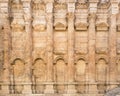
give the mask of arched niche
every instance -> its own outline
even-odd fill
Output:
[[[36,93],[39,94],[44,92],[45,86],[43,84],[44,81],[46,81],[46,65],[44,61],[42,60],[44,59],[39,58],[35,60],[33,66],[33,71],[32,69],[33,74],[32,78],[34,86],[33,85],[33,90],[34,92],[32,93]]]
[[[108,23],[103,21],[104,22],[98,22],[96,25],[97,32],[98,31],[107,31],[109,27]]]
[[[100,58],[102,59],[99,59],[96,65],[96,76],[97,78],[96,79],[98,83],[98,86],[97,86],[99,94],[100,93],[105,93],[106,89],[106,85],[107,75],[107,64],[105,60],[106,59]]]
[[[99,59],[96,65],[96,71],[97,75],[96,73],[97,77],[97,81],[100,81],[105,82],[106,81],[107,73],[107,64],[105,60],[103,59]]]
[[[66,88],[65,84],[63,83],[66,81],[67,75],[66,77],[67,71],[67,66],[64,60],[64,59],[61,58],[57,60],[54,66],[54,77],[56,84],[57,82],[56,87],[56,92],[59,93],[64,93]]]
[[[117,73],[118,81],[120,81],[120,58],[117,62]]]
[[[56,21],[54,25],[56,31],[57,30],[66,30],[66,26],[67,27],[65,23],[64,25],[62,21],[62,24],[61,22],[57,22],[56,24]],[[64,19],[63,18],[63,20],[64,20]]]
[[[25,62],[22,60],[18,58],[14,60],[12,64],[12,71],[11,69],[12,74],[11,81],[13,85],[16,85],[11,89],[15,92],[12,93],[22,94],[23,89],[23,85],[22,82],[24,81],[25,75]]]
[[[84,59],[80,59],[76,62],[75,67],[75,80],[78,84],[76,86],[77,92],[80,93],[85,93],[86,85],[85,87],[85,83],[86,79],[85,81],[86,73],[86,69],[87,65]]]

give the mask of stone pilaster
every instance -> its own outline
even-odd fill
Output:
[[[92,92],[93,93],[97,91],[97,88],[95,84],[95,23],[96,15],[93,13],[91,13],[89,19],[89,31],[88,35],[89,34],[88,38],[89,38],[88,47],[89,53],[88,54],[88,58],[89,62],[88,60],[89,64],[88,63],[89,70],[89,84],[90,82],[89,90],[90,94]],[[92,84],[94,85],[91,85]]]
[[[31,9],[31,2],[29,1],[24,0],[23,3],[24,14],[25,22],[25,29],[27,41],[26,39],[26,46],[27,44],[25,51],[26,49],[26,55],[25,53],[26,57],[25,61],[26,59],[25,70],[26,68],[25,72],[26,78],[25,76],[25,81],[23,93],[26,94],[31,94],[32,92],[31,85],[31,81],[32,77],[31,79],[32,72],[31,74],[32,60],[32,49],[33,51],[32,47],[33,49],[32,41],[33,37],[32,39],[32,25],[31,12],[32,14]]]
[[[89,51],[88,56],[89,62],[88,60],[89,64],[89,66],[88,64],[89,68],[89,84],[90,82],[89,90],[90,94],[92,92],[96,92],[97,87],[96,86],[95,84],[94,86],[95,82],[95,22],[96,16],[93,12],[91,15],[90,13],[89,22],[89,31],[88,35],[89,33],[88,39],[89,37],[88,47],[89,45],[88,49]],[[94,85],[91,85],[92,84]]]
[[[4,30],[2,31],[4,31],[3,35],[5,36],[3,37],[4,43],[4,63],[3,68],[4,66],[3,73],[3,78],[2,93],[5,94],[10,92],[9,88],[10,80],[9,76],[10,78],[9,74],[10,62],[10,49],[11,51],[10,42],[10,24],[8,10],[8,1],[5,2],[1,2],[1,14],[3,14],[1,18],[2,18],[2,22],[4,23],[2,23]],[[3,5],[7,5],[5,6],[3,8]]]
[[[75,3],[68,3],[68,35],[67,33],[68,39],[68,83],[69,83],[67,91],[69,93],[76,93],[75,87],[76,86],[72,84],[74,81],[74,76],[75,78],[74,71],[74,56],[75,58],[74,53],[74,39],[75,41],[74,36],[75,38],[74,34],[75,36],[74,27],[74,17]]]
[[[90,13],[89,16],[90,14],[89,19],[89,27],[88,40],[89,40],[88,45],[88,52],[89,50],[88,55],[88,63],[89,61],[88,65],[89,75],[88,73],[89,77],[88,75],[89,79],[88,77],[89,81],[89,93],[96,93],[97,92],[97,88],[95,80],[95,36],[96,32],[95,27],[96,16],[97,8],[97,0],[94,0],[94,3],[92,0],[90,1],[89,10]]]
[[[109,20],[110,24],[109,35],[109,78],[110,76],[109,81],[111,85],[110,84],[110,89],[114,88],[117,86],[115,84],[117,80],[117,71],[116,60],[117,56],[116,58],[117,55],[116,52],[117,54],[116,49],[116,40],[117,42],[116,37],[117,33],[116,26],[116,16],[118,12],[118,3],[115,1],[111,0],[110,10],[109,13],[110,11]]]
[[[45,93],[54,93],[53,84],[52,85],[53,79],[53,12],[52,14],[53,10],[53,3],[49,2],[51,3],[47,3],[46,5],[46,9],[47,15],[46,14],[47,22],[47,82],[51,84],[46,85]]]

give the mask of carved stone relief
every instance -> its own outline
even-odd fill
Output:
[[[107,31],[109,26],[108,23],[107,19],[107,15],[99,15],[97,18],[96,23],[96,27],[97,31]]]
[[[96,25],[97,32],[98,31],[108,31],[109,26],[108,21],[107,7],[108,6],[107,3],[100,3],[98,6],[98,13],[100,14],[97,14]]]
[[[120,2],[117,0],[54,0],[0,0],[0,25],[2,25],[4,29],[4,33],[0,30],[0,96],[24,96],[22,95],[31,96],[39,95],[46,96],[51,95],[55,96],[60,95],[81,95],[100,96],[104,94],[106,90],[115,86],[119,86],[120,79],[120,62],[119,60],[116,66],[116,58],[120,53],[120,16],[116,18],[118,14],[119,16],[118,10],[120,6]],[[107,96],[116,95],[119,91],[114,90],[107,94]],[[3,39],[1,36],[2,32],[3,34]],[[85,64],[87,60],[88,64]],[[109,62],[108,66],[107,64],[108,60]],[[69,63],[67,66],[67,61]],[[2,71],[4,75],[2,76]],[[103,58],[105,59],[98,59]]]
[[[33,6],[32,10],[33,8],[33,22],[32,23],[33,27],[33,31],[36,32],[41,32],[45,31],[46,27],[46,23],[45,10],[45,4],[43,3],[34,3]]]
[[[78,31],[84,31],[88,29],[88,22],[87,18],[88,16],[87,11],[89,11],[85,8],[87,8],[87,4],[83,3],[77,3],[76,6],[75,14],[76,12],[75,17],[76,17],[75,20],[75,29]],[[82,2],[82,1],[81,0],[81,2]]]
[[[25,25],[24,16],[22,3],[19,1],[14,1],[16,2],[11,2],[12,4],[11,3],[11,8],[12,14],[11,12],[12,16],[11,26],[12,28],[12,32],[24,32],[25,30]]]
[[[54,24],[55,30],[66,30],[67,24],[66,16],[67,12],[67,5],[63,3],[57,3],[55,4],[54,13],[54,18],[55,16],[54,20]]]
[[[11,40],[12,44],[11,45],[13,46],[11,46],[13,50],[24,50],[25,46],[25,39],[26,41],[25,34],[26,36],[25,31],[25,26],[24,15],[22,2],[20,0],[16,1],[18,0],[13,0],[15,1],[11,2],[11,7],[10,12],[11,10],[11,15],[12,17],[10,23],[11,21],[11,38],[12,36]]]

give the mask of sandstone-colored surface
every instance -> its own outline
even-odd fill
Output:
[[[119,0],[0,0],[0,96],[105,96],[119,96],[120,92],[119,86],[120,84],[120,4]]]

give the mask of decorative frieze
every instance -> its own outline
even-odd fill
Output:
[[[55,30],[66,30],[67,26],[67,21],[66,17],[67,13],[67,5],[63,3],[64,4],[59,3],[61,4],[58,3],[55,3],[54,8],[54,26]]]
[[[13,19],[11,23],[12,31],[13,32],[24,32],[25,31],[25,27],[24,16],[23,7],[22,3],[18,0],[19,1],[15,1],[11,2],[11,10],[12,14],[11,12],[12,16],[12,20]]]
[[[109,27],[108,21],[107,20],[107,16],[103,15],[99,16],[98,17],[96,23],[96,30],[99,31],[108,31]]]
[[[75,29],[78,31],[84,31],[88,29],[88,16],[87,11],[88,13],[87,4],[85,3],[76,3],[76,7],[75,14],[76,18],[75,19]]]
[[[33,22],[32,23],[33,27],[33,31],[36,32],[41,32],[46,30],[46,21],[45,12],[45,8],[46,8],[44,3],[34,3],[33,6],[32,11],[33,9]]]

